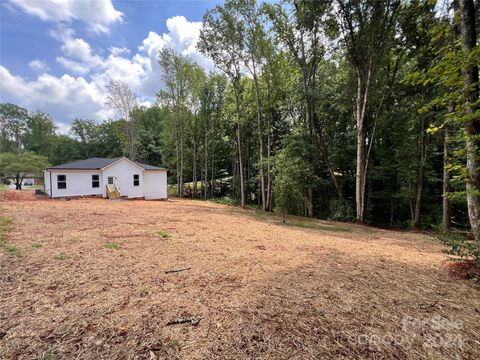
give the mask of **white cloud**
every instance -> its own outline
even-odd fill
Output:
[[[102,64],[103,60],[99,55],[94,55],[91,46],[84,39],[78,38],[74,38],[74,32],[69,29],[60,34],[54,32],[52,35],[63,42],[61,49],[64,55],[56,58],[56,61],[65,68],[71,71],[75,74],[84,75],[90,72],[94,68]]]
[[[37,59],[31,60],[28,64],[31,69],[37,71],[47,71],[48,69],[48,68],[45,62]]]
[[[63,123],[69,123],[73,119],[77,117],[90,118],[94,117],[98,118],[97,114],[103,109],[104,95],[93,82],[88,82],[82,77],[75,78],[69,75],[64,75],[60,77],[56,77],[48,74],[41,74],[36,80],[28,81],[19,76],[15,76],[10,73],[8,69],[0,65],[0,82],[2,85],[0,93],[1,101],[11,101],[27,107],[31,110],[41,110],[53,115],[56,120]]]
[[[9,0],[9,3],[19,8],[26,13],[31,15],[36,16],[44,21],[61,22],[70,22],[73,20],[81,21],[87,24],[88,29],[96,33],[105,33],[109,32],[109,26],[117,22],[121,22],[123,14],[114,8],[111,0]]]
[[[120,80],[126,82],[139,97],[139,102],[146,105],[154,102],[156,92],[161,88],[161,70],[157,61],[159,51],[165,47],[173,48],[174,50],[190,57],[208,70],[213,68],[211,61],[201,55],[195,48],[201,28],[201,23],[188,21],[183,17],[175,17],[167,20],[168,33],[160,34],[151,31],[138,47],[137,52],[130,56],[130,52],[127,48],[110,47],[108,55],[100,56],[84,39],[76,38],[72,29],[59,27],[51,34],[62,43],[61,47],[62,55],[55,60],[76,77],[68,74],[58,77],[48,74],[41,74],[36,80],[27,80],[19,76],[15,76],[7,69],[0,65],[0,101],[12,101],[33,110],[37,109],[51,114],[59,123],[68,124],[75,118],[93,118],[98,120],[112,118],[112,111],[105,108],[106,86],[110,80]]]

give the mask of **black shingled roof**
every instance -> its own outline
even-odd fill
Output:
[[[48,168],[48,170],[53,169],[76,170],[99,170],[122,158],[120,156],[115,158],[93,158],[71,162],[69,163],[53,166]],[[166,169],[154,166],[135,162],[138,165],[146,170],[164,170]]]

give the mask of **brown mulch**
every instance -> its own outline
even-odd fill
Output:
[[[480,291],[469,282],[450,275],[439,245],[426,235],[369,228],[362,226],[317,221],[319,229],[284,226],[275,221],[260,219],[251,211],[194,200],[154,201],[113,201],[97,199],[50,200],[25,192],[6,191],[0,206],[0,214],[13,217],[13,228],[6,240],[22,249],[22,257],[0,255],[0,359],[354,359],[480,359]],[[172,273],[169,269],[188,269]],[[341,232],[338,227],[351,230]]]

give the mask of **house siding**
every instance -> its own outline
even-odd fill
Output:
[[[79,196],[102,195],[103,182],[102,181],[102,176],[100,176],[100,187],[96,188],[92,188],[92,175],[95,174],[101,175],[101,171],[90,170],[86,171],[74,170],[52,170],[50,171],[45,171],[45,191],[52,197],[64,197]],[[66,189],[58,189],[57,175],[66,175]],[[50,188],[50,172],[52,183]],[[50,194],[50,189],[52,190],[52,194]]]
[[[158,199],[167,199],[167,170],[161,171],[145,171],[144,176],[144,195],[145,199],[149,200]]]
[[[106,198],[106,186],[108,177],[114,177],[115,182],[120,190],[120,195],[130,198],[139,198],[144,197],[144,173],[143,169],[126,159],[122,158],[103,169],[102,180],[102,195]],[[139,186],[133,186],[133,174],[139,174]]]

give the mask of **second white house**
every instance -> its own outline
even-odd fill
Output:
[[[148,200],[167,198],[167,169],[135,162],[125,157],[116,158],[92,158],[54,166],[44,170],[44,177],[45,191],[51,198],[64,197],[89,196],[99,196],[113,198],[123,197],[128,198],[144,198]]]

